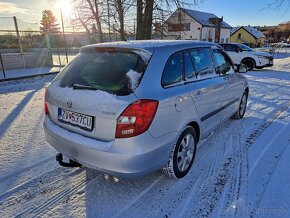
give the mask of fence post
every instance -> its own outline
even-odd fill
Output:
[[[20,36],[17,22],[16,16],[13,16],[14,24],[15,24],[15,28],[18,40],[20,51],[24,67],[25,69],[26,67],[26,65],[24,57],[23,49]]]
[[[0,60],[3,73],[4,78],[6,78],[5,69],[4,70],[4,65],[2,57],[2,55],[0,52]]]

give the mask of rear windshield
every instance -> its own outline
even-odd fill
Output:
[[[142,76],[142,75],[146,68],[146,64],[138,54],[131,52],[110,51],[102,52],[97,51],[95,52],[89,52],[81,53],[63,69],[56,81],[60,80],[60,87],[70,87],[84,89],[93,89],[105,91],[117,95],[127,95],[133,92],[138,85]]]

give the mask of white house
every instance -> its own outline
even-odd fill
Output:
[[[224,17],[220,18],[213,14],[209,13],[192,10],[182,8],[178,8],[165,22],[162,30],[164,35],[168,38],[183,39],[187,39],[203,41],[218,42],[218,43],[229,42],[230,38],[230,34],[232,27],[224,21],[223,22],[223,18]]]

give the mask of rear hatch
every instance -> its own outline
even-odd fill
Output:
[[[93,47],[84,50],[71,62],[67,65],[46,90],[46,102],[48,109],[50,119],[57,125],[70,131],[89,137],[104,141],[109,141],[114,140],[115,136],[117,119],[129,104],[137,100],[133,92],[138,87],[147,66],[151,53],[144,50],[117,48],[97,48]]]

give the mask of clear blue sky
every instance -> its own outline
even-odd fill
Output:
[[[202,0],[198,7],[195,8],[198,10],[207,12],[211,12],[219,16],[223,16],[225,21],[233,26],[242,25],[276,25],[282,22],[290,20],[290,1],[284,4],[281,8],[277,9],[274,4],[271,8],[266,8],[268,3],[272,3],[276,0]]]
[[[268,4],[276,0],[201,0],[198,6],[192,9],[213,13],[220,17],[223,16],[226,22],[233,26],[242,25],[276,25],[282,22],[290,20],[290,0],[287,1],[280,9],[276,9],[274,5],[272,8],[265,8]],[[45,9],[51,9],[55,11],[55,8],[51,0],[0,0],[0,17],[7,16],[15,16],[26,21],[33,22],[35,23],[40,21],[41,17],[41,11]],[[192,2],[192,0],[187,0],[188,2]],[[55,12],[58,18],[57,12]]]

